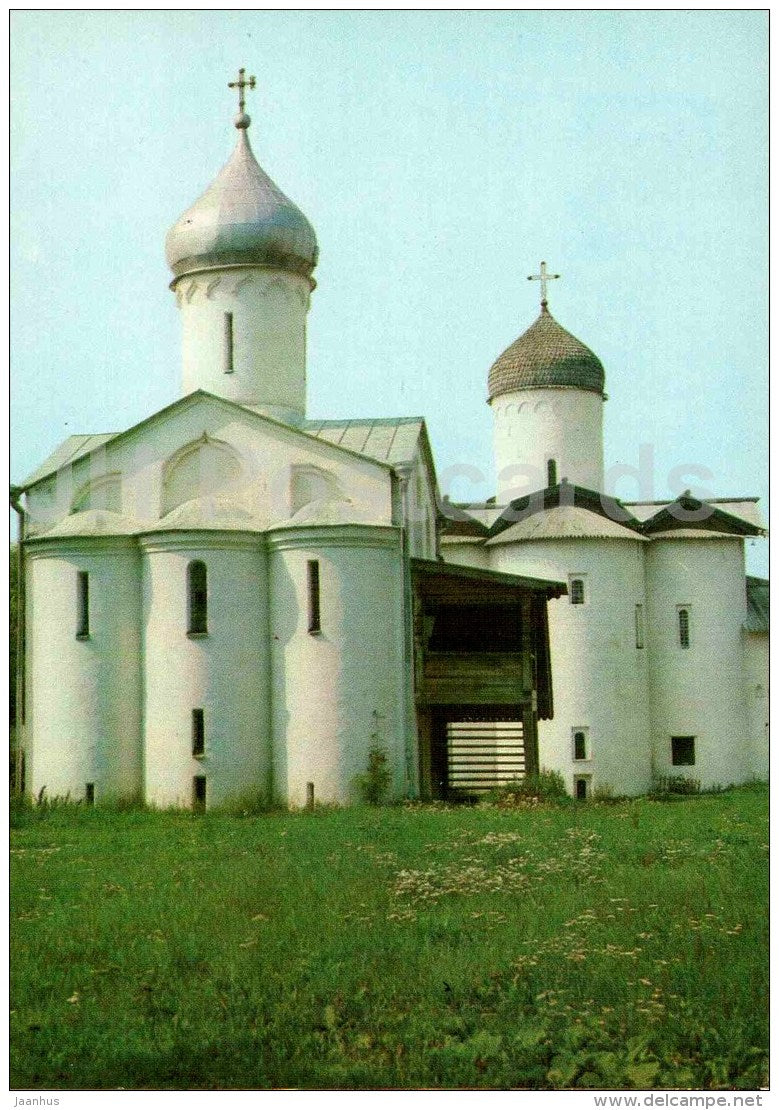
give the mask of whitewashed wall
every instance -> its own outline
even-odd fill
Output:
[[[640,794],[648,789],[650,781],[647,650],[636,648],[635,604],[645,604],[642,543],[629,540],[565,539],[490,546],[493,570],[565,581],[573,574],[585,576],[585,605],[572,606],[568,596],[548,602],[554,705],[554,719],[539,722],[539,766],[559,771],[572,792],[575,777],[588,776],[591,789],[609,789],[618,794]],[[573,760],[573,732],[577,727],[588,730],[591,758],[583,762]]]
[[[441,553],[444,560],[449,563],[473,567],[481,569],[490,569],[490,548],[486,547],[482,541],[471,542],[462,537],[441,537]]]
[[[111,797],[133,798],[141,793],[141,706],[140,589],[139,554],[133,541],[120,538],[80,539],[28,546],[26,557],[27,589],[27,722],[26,789],[36,797],[44,786],[48,797],[69,795],[74,799],[84,798],[86,783],[94,783],[96,802]],[[89,574],[89,639],[77,640],[77,575],[80,570]]]
[[[650,658],[650,690],[654,765],[657,775],[682,775],[699,780],[702,787],[738,783],[750,777],[749,727],[745,707],[742,626],[746,618],[745,573],[743,543],[740,537],[688,539],[653,539],[646,552],[646,569]],[[695,766],[673,766],[671,760],[671,736],[695,736]],[[678,606],[690,606],[690,648],[680,647],[678,628]]]
[[[282,530],[269,534],[274,756],[274,788],[277,798],[297,806],[305,804],[307,783],[313,782],[317,801],[347,803],[361,800],[355,778],[365,772],[373,736],[386,751],[393,771],[392,795],[404,795],[406,755],[403,578],[399,530],[390,528],[346,527]],[[308,632],[307,561],[320,561],[321,633]]]
[[[556,460],[558,481],[565,477],[570,483],[598,490],[603,487],[602,397],[596,393],[577,389],[528,389],[501,395],[492,401],[494,454],[497,480],[497,500],[502,503],[544,487],[547,483],[547,460]]]
[[[342,496],[351,500],[356,520],[390,524],[393,518],[390,468],[366,458],[362,458],[285,426],[259,420],[252,412],[243,413],[206,397],[194,396],[163,417],[153,417],[138,430],[75,464],[63,467],[51,480],[31,490],[28,499],[32,531],[49,528],[70,513],[72,500],[90,479],[96,480],[108,473],[122,473],[121,511],[144,524],[152,525],[163,515],[166,504],[165,476],[170,460],[187,445],[195,445],[206,436],[234,451],[241,464],[236,479],[218,492],[225,497],[240,498],[253,513],[268,522],[288,519],[292,513],[291,476],[293,466],[312,464],[331,474]]]
[[[306,403],[306,318],[310,297],[309,279],[281,271],[256,267],[235,267],[182,278],[176,283],[176,299],[181,315],[182,339],[182,391],[185,395],[199,388],[245,405],[261,406],[269,415],[294,423],[304,419]],[[233,313],[233,372],[225,373],[225,313]]]
[[[271,740],[266,556],[261,538],[223,533],[184,534],[144,537],[143,610],[143,645],[145,665],[145,791],[147,803],[162,805],[191,805],[194,775],[206,775],[208,805],[217,805],[231,796],[269,794]],[[191,560],[203,560],[208,571],[208,635],[187,635],[187,567]],[[204,708],[205,758],[197,759],[192,756],[192,709]]]

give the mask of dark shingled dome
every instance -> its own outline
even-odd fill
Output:
[[[513,343],[501,354],[490,369],[488,383],[489,399],[516,390],[540,388],[574,388],[603,394],[605,382],[604,369],[598,357],[575,337],[560,326],[544,306],[537,320]]]

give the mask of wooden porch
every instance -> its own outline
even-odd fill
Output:
[[[537,720],[553,716],[546,602],[567,592],[564,584],[431,561],[412,560],[415,694],[419,743],[421,795],[426,798],[471,799],[497,786],[538,769]]]

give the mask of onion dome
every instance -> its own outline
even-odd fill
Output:
[[[561,326],[542,303],[541,313],[534,323],[500,355],[490,369],[488,383],[490,401],[502,394],[525,389],[554,388],[568,388],[589,391],[604,395],[605,373],[601,362],[593,352]]]
[[[310,278],[319,256],[314,229],[305,216],[281,191],[259,165],[252,151],[248,137],[249,116],[241,111],[234,122],[240,134],[233,154],[208,189],[174,224],[166,237],[166,260],[176,279],[193,272],[236,265],[256,265],[277,268]]]

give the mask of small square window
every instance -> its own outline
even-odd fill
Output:
[[[691,766],[695,765],[695,738],[691,736],[678,736],[671,738],[671,761],[673,766]]]
[[[569,576],[569,599],[571,605],[584,605],[586,600],[585,583],[585,578],[579,574],[574,576]]]

